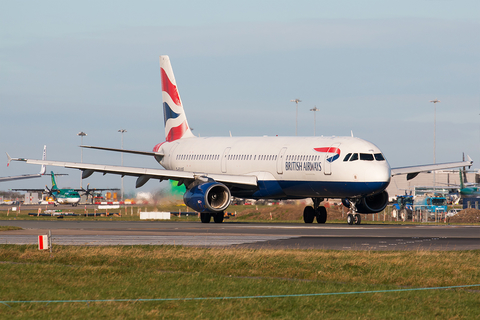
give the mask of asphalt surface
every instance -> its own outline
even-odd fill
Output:
[[[53,244],[64,245],[177,245],[214,247],[218,246],[225,247],[267,249],[287,248],[292,249],[376,250],[465,250],[480,249],[480,226],[424,225],[395,225],[391,224],[350,226],[346,224],[307,225],[303,224],[225,222],[220,224],[211,223],[203,224],[199,222],[141,221],[59,221],[3,220],[0,225],[20,226],[24,230],[0,231],[0,244],[37,244],[37,235],[46,234],[51,231]]]

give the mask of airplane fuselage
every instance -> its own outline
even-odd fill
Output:
[[[55,201],[60,204],[70,204],[75,205],[79,203],[81,198],[78,192],[73,190],[66,189],[64,190],[60,190],[59,194],[54,195]]]
[[[391,173],[389,164],[383,157],[378,147],[367,141],[352,137],[241,137],[205,138],[195,137],[164,143],[161,147],[165,155],[159,162],[164,167],[170,170],[256,176],[258,181],[258,188],[232,188],[232,195],[241,197],[258,198],[274,198],[281,199],[314,197],[321,198],[340,197],[345,198],[366,196],[381,192],[389,185]],[[344,158],[350,153],[349,159]]]

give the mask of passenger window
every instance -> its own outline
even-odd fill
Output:
[[[353,153],[348,153],[345,157],[343,161],[348,161],[352,154]]]
[[[361,153],[360,156],[360,160],[367,161],[373,161],[374,159],[374,158],[373,154],[369,154]]]
[[[353,153],[355,154],[351,154],[353,155],[351,156],[349,161],[354,161],[358,160],[358,154],[357,153]]]

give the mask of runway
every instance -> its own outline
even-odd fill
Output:
[[[0,231],[0,244],[36,244],[38,235],[51,231],[53,244],[62,245],[87,245],[91,246],[114,245],[177,245],[207,247],[221,247],[267,249],[322,249],[345,250],[465,250],[480,249],[480,226],[422,225],[367,225],[351,226],[344,224],[307,225],[300,224],[225,222],[221,224],[192,222],[123,221],[61,221],[3,220],[0,225],[20,226],[24,230]]]

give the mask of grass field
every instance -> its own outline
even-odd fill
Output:
[[[349,318],[368,319],[476,319],[480,313],[480,287],[418,291],[401,291],[417,288],[480,284],[480,251],[451,251],[368,252],[311,250],[266,250],[189,248],[176,246],[91,247],[55,246],[52,254],[38,251],[36,246],[0,245],[0,301],[0,318],[71,319],[98,318],[132,319],[150,318],[265,319],[307,319],[320,318],[343,319]],[[90,300],[104,300],[108,299],[133,299],[127,302],[67,302],[15,303],[11,301]],[[319,296],[288,296],[321,293],[365,292],[380,290],[401,290],[393,292],[338,294]],[[169,301],[133,301],[137,299],[166,299],[181,299]],[[276,297],[213,299],[207,298],[268,296]],[[184,300],[187,298],[203,298],[196,300]]]

